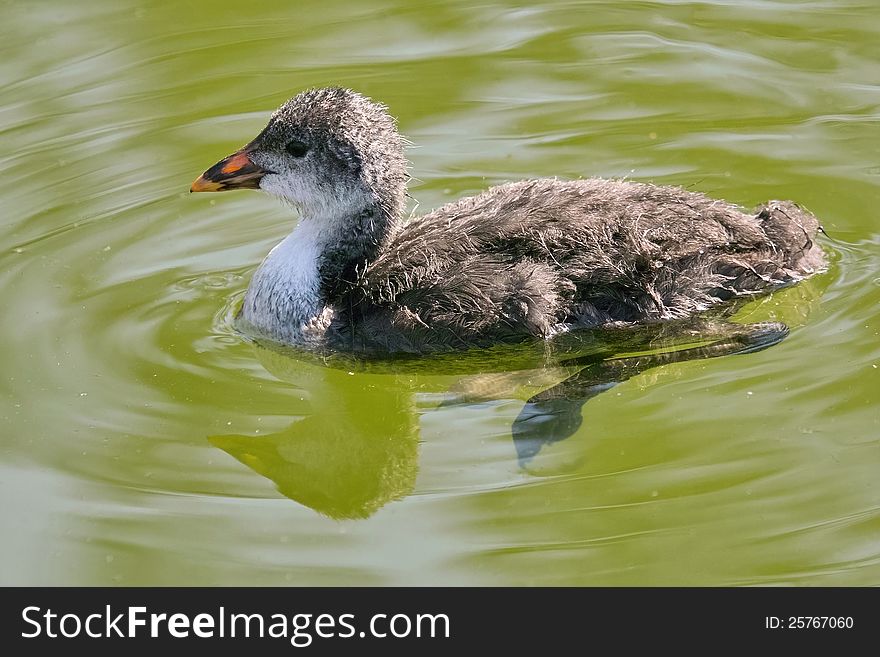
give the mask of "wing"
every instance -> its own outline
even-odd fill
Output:
[[[678,188],[599,179],[560,181],[550,179],[527,181],[499,186],[440,208],[403,226],[380,256],[364,272],[354,305],[385,313],[384,322],[407,320],[411,327],[445,335],[444,342],[470,341],[486,334],[548,336],[560,325],[594,325],[612,321],[663,319],[686,315],[742,291],[789,281],[796,253],[779,239],[799,240],[802,252],[812,226],[791,228],[775,208],[750,216],[734,205]]]

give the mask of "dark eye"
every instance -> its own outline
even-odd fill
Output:
[[[294,139],[285,145],[285,150],[294,157],[299,158],[305,156],[309,149],[309,145],[299,140]]]

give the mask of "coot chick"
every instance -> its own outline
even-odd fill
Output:
[[[597,178],[577,180],[537,179],[501,185],[446,205],[423,216],[403,220],[408,176],[404,140],[385,106],[346,88],[320,88],[299,93],[275,111],[264,130],[247,145],[210,168],[192,184],[191,192],[248,188],[263,190],[292,204],[301,216],[292,233],[272,250],[254,274],[239,314],[250,329],[274,341],[313,349],[422,353],[475,347],[531,338],[549,339],[564,332],[613,324],[660,321],[688,316],[733,298],[764,293],[798,281],[824,268],[826,259],[815,239],[820,226],[814,216],[790,201],[770,201],[750,213],[732,204],[675,187]]]

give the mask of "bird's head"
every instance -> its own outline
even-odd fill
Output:
[[[394,120],[388,113],[386,107],[356,92],[342,88],[322,88],[305,91],[292,98],[274,112],[266,127],[248,144],[209,168],[191,186],[193,192],[222,191],[232,189],[261,189],[294,205],[306,216],[344,216],[374,205],[394,217],[402,211],[407,180],[406,141],[398,132]]]

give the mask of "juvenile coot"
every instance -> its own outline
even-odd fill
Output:
[[[813,215],[789,201],[771,201],[750,212],[729,203],[675,187],[597,178],[578,180],[537,179],[505,184],[454,202],[419,217],[404,219],[407,180],[406,143],[384,106],[347,88],[323,88],[304,91],[281,106],[253,141],[209,169],[192,184],[192,192],[259,188],[292,204],[301,216],[292,233],[272,250],[254,274],[240,316],[255,331],[276,341],[308,348],[420,353],[466,348],[533,337],[549,339],[563,332],[609,324],[658,321],[684,317],[735,297],[763,293],[796,282],[824,268],[825,258],[815,239],[819,224]]]

